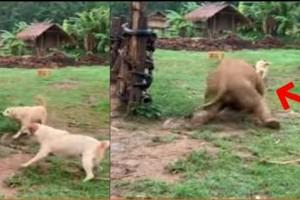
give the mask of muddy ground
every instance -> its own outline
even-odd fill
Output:
[[[206,51],[215,51],[217,50],[228,51],[246,49],[253,49],[284,48],[300,48],[300,43],[287,44],[278,38],[267,36],[260,40],[254,41],[254,42],[242,39],[235,35],[228,35],[227,37],[215,39],[199,38],[161,38],[156,41],[157,48],[165,49],[178,50],[183,50]]]
[[[90,54],[80,57],[77,61],[73,58],[67,57],[65,54],[61,53],[55,53],[50,55],[41,57],[31,56],[0,56],[0,67],[11,68],[57,68],[70,66],[91,65],[105,65],[109,63],[108,60],[108,56],[106,55],[99,56],[97,55],[92,55]]]

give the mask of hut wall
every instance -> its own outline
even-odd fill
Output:
[[[153,20],[149,21],[151,20],[148,21],[148,26],[154,28],[165,28],[166,26],[166,22],[165,21]]]
[[[208,20],[208,28],[209,28],[211,33],[215,34],[220,32],[221,31],[235,31],[236,26],[236,19],[235,15],[234,15],[227,13],[220,13],[216,15]]]
[[[221,13],[219,14],[216,15],[217,26],[216,24],[217,30],[215,31],[226,30],[233,30],[234,28],[234,26],[232,20],[233,15],[224,13]]]
[[[59,43],[60,39],[58,40],[57,38],[59,37],[60,38],[60,35],[56,33],[47,33],[46,31],[45,36],[45,47],[48,48],[58,47],[59,45]]]

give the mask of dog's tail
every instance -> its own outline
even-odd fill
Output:
[[[110,145],[110,141],[106,140],[104,141],[100,141],[98,147],[97,145],[96,154],[96,162],[99,163],[101,163],[99,162],[103,159],[105,151]]]
[[[35,99],[37,103],[37,104],[42,106],[47,107],[46,101],[44,97],[40,95],[39,95],[35,97]]]

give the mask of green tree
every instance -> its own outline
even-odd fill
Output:
[[[16,38],[17,33],[25,29],[28,25],[26,22],[20,22],[16,24],[15,25],[12,32],[4,30],[1,30],[1,42],[0,40],[1,51],[0,51],[2,55],[24,55],[26,52],[25,46],[24,42]]]
[[[169,27],[170,32],[175,36],[186,37],[191,37],[195,35],[195,29],[194,24],[186,20],[184,16],[189,12],[199,7],[199,6],[197,3],[193,2],[187,2],[189,3],[184,3],[182,4],[182,8],[177,11],[171,10],[167,10],[167,16]]]
[[[299,2],[261,2],[257,3],[239,2],[239,11],[243,13],[246,16],[250,18],[253,23],[253,27],[255,31],[261,32],[265,34],[269,34],[276,35],[274,34],[283,35],[290,35],[295,34],[295,31],[298,30],[299,24]]]
[[[97,7],[102,6],[109,8],[109,2],[94,2],[80,1],[75,3],[73,2],[64,1],[60,2],[56,1],[35,1],[37,2],[31,1],[8,1],[4,2],[0,2],[0,29],[12,31],[13,25],[20,21],[24,21],[28,23],[32,23],[34,21],[38,21],[40,22],[45,20],[50,19],[55,23],[62,24],[63,20],[74,15],[74,13],[92,9]]]
[[[63,29],[67,32],[72,36],[73,36],[77,44],[84,48],[88,52],[96,52],[94,51],[104,52],[108,46],[109,40],[109,9],[105,7],[101,7],[99,8],[95,8],[89,11],[84,11],[80,13],[77,13],[75,17],[71,17],[68,19],[64,20],[63,25]]]

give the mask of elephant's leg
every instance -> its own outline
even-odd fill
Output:
[[[249,89],[240,90],[238,94],[236,92],[236,98],[243,109],[248,112],[253,113],[255,117],[256,117],[266,126],[270,128],[278,129],[280,126],[278,121],[272,117],[271,113],[263,98],[262,97],[256,90],[248,88]]]
[[[191,128],[195,128],[200,126],[206,123],[212,119],[217,115],[220,110],[222,106],[221,103],[216,103],[216,104],[212,106],[208,109],[204,110],[202,110],[194,114],[190,122],[190,126]]]
[[[280,128],[280,124],[278,120],[274,118],[271,114],[271,112],[266,104],[265,100],[262,97],[259,102],[254,111],[254,114],[263,122],[264,126],[274,129],[278,129]]]

